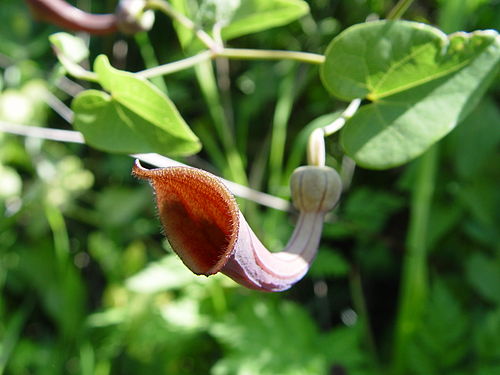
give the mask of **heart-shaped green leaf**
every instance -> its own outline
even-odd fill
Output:
[[[165,95],[149,82],[131,73],[120,71],[111,67],[105,55],[97,56],[94,67],[100,83],[110,94],[95,90],[88,90],[81,93],[73,100],[72,107],[75,113],[74,125],[76,129],[82,132],[87,143],[94,147],[110,152],[125,153],[132,153],[155,152],[166,155],[187,155],[195,153],[200,150],[200,143],[184,121],[172,102]]]
[[[301,0],[245,0],[240,2],[239,6],[230,14],[226,14],[227,19],[223,20],[227,25],[222,28],[222,38],[229,39],[261,31],[275,27],[285,25],[301,17],[309,12],[309,6],[305,1]],[[225,1],[219,1],[223,6]]]
[[[492,30],[469,33],[457,33],[447,36],[431,26],[405,21],[380,21],[351,27],[334,39],[327,50],[325,63],[320,70],[324,84],[334,95],[347,101],[358,97],[373,100],[371,104],[362,107],[346,124],[341,134],[341,142],[346,152],[359,164],[368,168],[383,169],[402,164],[416,157],[451,131],[474,107],[497,72],[500,65],[500,36]]]

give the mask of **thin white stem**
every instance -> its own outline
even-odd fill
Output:
[[[308,165],[319,166],[324,166],[326,157],[325,146],[325,142],[324,138],[325,136],[323,128],[316,128],[311,134],[308,139],[307,154]]]
[[[362,99],[358,98],[351,101],[351,102],[343,113],[342,116],[343,117],[346,119],[348,119],[354,115],[358,109],[361,103]]]
[[[30,137],[38,138],[69,143],[77,143],[84,144],[85,142],[82,134],[79,132],[67,130],[44,128],[36,126],[16,124],[0,121],[0,131],[7,133]]]
[[[325,164],[325,152],[324,137],[331,135],[338,131],[345,125],[346,121],[354,115],[360,106],[361,100],[358,98],[351,101],[351,102],[338,118],[328,125],[324,127],[315,129],[309,136],[307,151],[308,164],[310,165],[321,166]]]
[[[51,92],[48,90],[46,90],[46,95],[45,99],[47,104],[58,114],[63,118],[66,122],[71,123],[73,119],[73,111],[63,102],[56,96]]]
[[[222,37],[222,25],[220,22],[216,22],[213,27],[212,31],[213,37],[214,42],[217,44],[218,48],[224,48],[224,45]]]
[[[334,121],[330,124],[322,128],[326,137],[333,134],[339,130],[345,125],[346,121],[354,115],[358,109],[362,100],[358,98],[359,99],[354,99],[342,113],[339,118]]]
[[[56,82],[56,86],[61,90],[67,94],[73,97],[85,90],[85,88],[77,83],[71,80],[65,76],[63,76]]]
[[[96,73],[87,70],[78,64],[72,61],[61,54],[57,54],[60,62],[64,67],[69,74],[75,78],[92,82],[98,82],[98,77]]]
[[[0,121],[0,131],[7,133],[56,141],[60,142],[86,144],[84,138],[80,132],[60,129],[45,128],[34,126],[9,123],[4,121]],[[282,211],[290,211],[291,207],[290,203],[283,199],[255,190],[243,185],[238,184],[234,182],[222,179],[223,182],[233,194],[242,198],[254,201],[262,205]],[[130,155],[132,158],[140,160],[157,167],[182,166],[187,166],[184,164],[155,153],[149,153],[145,154],[134,154]]]
[[[204,61],[219,57],[231,59],[268,60],[292,60],[306,63],[317,64],[321,64],[324,60],[324,56],[311,53],[291,51],[273,50],[244,49],[230,48],[225,48],[217,43],[217,47],[213,50],[206,50],[195,55],[184,59],[162,65],[135,73],[146,78],[150,78],[158,76],[171,74],[194,66]]]
[[[210,60],[214,54],[208,50],[187,58],[148,69],[136,73],[136,74],[145,78],[150,78],[163,75],[166,75],[190,68],[204,61]]]
[[[306,63],[315,64],[322,64],[326,57],[323,55],[306,52],[279,50],[267,50],[251,49],[229,48],[225,48],[220,51],[217,51],[217,56],[225,57],[233,59],[269,60],[293,60]]]
[[[349,188],[351,184],[355,169],[356,165],[355,161],[346,155],[344,155],[342,159],[341,167],[340,172],[342,183],[342,190],[346,192]]]

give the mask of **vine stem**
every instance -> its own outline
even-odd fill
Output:
[[[7,133],[56,141],[60,142],[86,144],[84,138],[80,132],[68,130],[45,128],[34,126],[9,123],[4,121],[0,121],[0,131]],[[255,202],[268,207],[283,211],[291,211],[291,205],[288,201],[272,195],[258,191],[243,185],[227,180],[221,179],[230,191],[235,195]],[[147,153],[145,154],[130,154],[132,158],[137,159],[158,167],[181,166],[187,166],[184,164],[155,153]]]
[[[179,71],[192,67],[204,61],[210,60],[213,56],[213,52],[207,50],[200,53],[187,58],[170,63],[157,66],[152,68],[137,72],[138,75],[147,78],[152,78],[158,76],[170,74]]]
[[[369,353],[374,364],[376,364],[377,368],[380,368],[380,364],[374,337],[369,318],[369,315],[364,295],[362,279],[359,268],[358,266],[354,266],[349,276],[349,281],[352,301],[358,315],[361,328],[364,332],[364,335]]]
[[[295,61],[313,64],[321,64],[326,60],[324,55],[306,52],[291,51],[283,50],[267,50],[235,48],[225,48],[216,52],[216,56],[225,57],[233,59],[269,60],[295,60]]]
[[[396,20],[402,17],[402,16],[410,6],[413,2],[413,0],[399,0],[397,4],[393,7],[387,16],[388,21],[389,20]]]
[[[397,318],[394,344],[393,375],[405,374],[405,361],[409,344],[418,328],[425,308],[428,288],[427,250],[429,220],[436,175],[437,171],[437,145],[433,145],[417,162],[416,180],[413,187],[410,211],[410,216],[406,247],[406,252],[403,265],[399,310]]]
[[[74,77],[78,79],[84,80],[90,82],[98,82],[98,77],[96,73],[87,70],[75,62],[63,55],[64,54],[56,52],[56,54],[60,62],[69,74]]]
[[[280,50],[241,49],[237,48],[221,48],[217,50],[205,50],[195,55],[173,62],[136,72],[136,74],[145,78],[153,78],[158,76],[167,75],[193,67],[205,61],[212,60],[218,57],[224,57],[230,59],[257,60],[291,60],[304,63],[314,64],[318,65],[323,63],[325,59],[323,55],[305,52]],[[61,55],[59,59],[64,62],[64,66],[67,70],[69,74],[76,78],[88,81],[94,82],[98,81],[96,74],[85,69]]]
[[[325,58],[323,55],[305,52],[278,50],[241,49],[237,48],[225,48],[221,47],[218,51],[206,50],[190,57],[180,60],[137,72],[138,75],[147,78],[152,78],[158,76],[171,74],[197,65],[203,62],[220,57],[231,59],[260,60],[292,60],[305,63],[315,64],[319,64],[323,63]]]
[[[339,118],[334,121],[330,124],[324,127],[323,129],[325,136],[329,136],[333,134],[339,130],[345,125],[346,121],[352,117],[357,111],[361,103],[361,98],[356,99],[352,100],[345,110],[341,114]]]

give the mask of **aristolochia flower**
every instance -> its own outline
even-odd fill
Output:
[[[196,274],[209,276],[218,272],[222,272],[240,284],[252,289],[268,291],[280,291],[288,289],[305,275],[316,254],[321,235],[325,213],[333,208],[340,197],[341,187],[340,179],[336,171],[328,167],[299,167],[291,177],[292,201],[300,213],[296,227],[284,251],[273,253],[267,250],[251,229],[240,211],[234,197],[217,177],[205,171],[189,167],[170,167],[147,170],[136,161],[132,172],[136,177],[149,180],[155,192],[159,215],[167,238],[173,249],[189,269]]]

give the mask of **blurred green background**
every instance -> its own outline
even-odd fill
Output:
[[[130,177],[131,157],[106,154],[84,146],[0,133],[0,374],[24,375],[33,374],[240,374],[401,374],[500,375],[500,109],[500,82],[498,78],[476,110],[448,136],[425,155],[406,166],[385,171],[356,170],[351,185],[338,208],[327,219],[319,255],[307,277],[289,291],[275,295],[246,290],[224,277],[194,277],[173,254],[161,233],[149,187]],[[317,68],[289,62],[230,61],[231,88],[219,91],[211,80],[216,74],[190,70],[153,81],[168,93],[205,147],[199,155],[182,161],[288,199],[287,179],[294,168],[304,162],[306,133],[346,105],[329,97],[319,80]],[[73,95],[89,83],[66,80],[48,42],[48,35],[61,29],[33,21],[23,1],[2,0],[0,7],[0,121],[71,130],[63,117]],[[395,3],[386,0],[310,1],[311,14],[287,26],[236,39],[229,44],[234,47],[299,50],[322,53],[331,39],[347,26],[387,14]],[[158,14],[154,28],[148,34],[82,37],[90,44],[91,62],[97,54],[106,53],[115,67],[135,71],[185,57],[168,18]],[[500,27],[500,2],[495,0],[416,0],[403,18],[434,24],[447,33]],[[273,250],[283,247],[293,227],[294,215],[263,208],[251,202],[239,200],[253,228]],[[117,2],[82,0],[75,3],[94,12],[112,12]],[[341,153],[335,136],[328,139],[329,165],[337,166]],[[419,260],[405,256],[411,247],[421,249]],[[412,299],[412,288],[421,288],[417,299]]]

